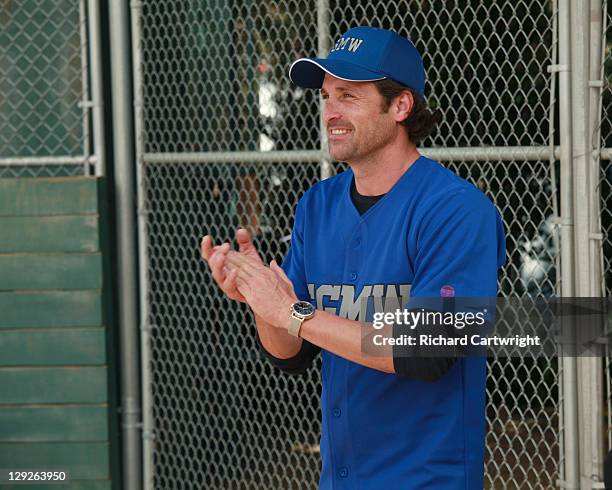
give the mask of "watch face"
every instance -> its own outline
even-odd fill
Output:
[[[314,313],[315,309],[312,304],[308,303],[310,302],[301,301],[294,304],[293,308],[296,314],[303,316],[308,316]]]

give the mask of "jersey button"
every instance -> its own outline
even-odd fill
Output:
[[[349,276],[351,280],[356,280],[357,278],[357,273],[353,272],[349,274],[351,275]]]
[[[348,469],[346,468],[341,468],[339,471],[339,476],[342,478],[346,478],[348,475]]]
[[[341,409],[339,408],[334,408],[332,411],[333,416],[337,418],[339,418],[341,415]]]

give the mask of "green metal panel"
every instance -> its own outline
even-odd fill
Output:
[[[94,252],[99,250],[98,219],[97,215],[71,215],[67,216],[21,217],[0,217],[0,252],[29,252],[33,253],[40,252]]]
[[[108,452],[108,443],[104,442],[78,443],[0,443],[0,459],[3,470],[12,468],[19,469],[35,468],[64,470],[70,473],[70,478],[83,480],[92,479],[103,479],[109,477]]]
[[[108,216],[104,179],[88,178],[70,178],[0,179],[0,467],[20,469],[33,468],[63,468],[70,472],[71,483],[64,485],[2,485],[3,489],[27,489],[108,490],[120,488],[119,453],[115,356],[112,335],[113,322],[110,259]],[[109,479],[111,474],[116,481],[114,486]]]
[[[72,326],[102,326],[102,311],[100,291],[96,290],[88,291],[70,291],[26,292],[22,291],[6,292],[0,292],[0,328],[39,327]]]
[[[53,365],[106,364],[105,328],[89,328],[87,329],[22,330],[0,330],[0,366],[41,365]]]
[[[69,441],[106,441],[108,437],[108,406],[104,404],[96,406],[59,405],[51,406],[0,406],[0,442],[36,442]]]
[[[60,403],[102,403],[107,401],[107,367],[2,367],[0,371],[0,404]]]
[[[4,290],[11,289],[98,289],[102,287],[102,262],[100,253],[42,254],[27,254],[15,253],[13,254],[0,254],[0,289]]]
[[[82,481],[71,481],[70,483],[58,485],[46,485],[42,484],[28,485],[21,484],[17,485],[3,485],[1,490],[111,490],[111,480],[86,481],[80,480]]]
[[[95,177],[61,178],[56,177],[52,178],[8,178],[0,179],[0,216],[22,216],[59,215],[97,213],[97,183]]]

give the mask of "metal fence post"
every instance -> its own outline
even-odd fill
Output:
[[[587,139],[590,150],[588,161],[588,185],[587,192],[589,196],[589,282],[590,296],[599,297],[603,296],[603,271],[601,211],[600,202],[600,145],[601,98],[603,85],[603,56],[605,35],[602,4],[602,0],[591,0],[588,15],[590,26],[589,44],[590,48],[588,82],[588,102],[589,111]],[[588,377],[592,399],[592,409],[590,416],[592,429],[590,434],[592,467],[588,474],[592,482],[601,482],[603,474],[604,444],[604,406],[605,394],[603,365],[605,352],[602,346],[598,346],[597,356],[586,359],[592,372]],[[598,338],[603,332],[593,332]]]
[[[329,0],[317,0],[317,32],[318,36],[317,53],[317,57],[326,57],[330,48],[329,41],[330,36],[329,27]],[[332,175],[332,170],[331,161],[328,154],[328,141],[326,127],[323,117],[323,103],[321,103],[320,118],[320,147],[323,153],[323,157],[320,163],[320,179],[324,180]]]
[[[91,91],[92,101],[91,99],[94,145],[94,153],[96,157],[95,171],[95,175],[102,176],[106,174],[105,167],[106,165],[104,119],[102,70],[100,8],[99,2],[95,0],[88,0],[89,39]]]
[[[573,233],[572,218],[572,111],[571,102],[570,15],[570,0],[559,0],[559,64],[557,68],[559,72],[559,95],[560,141],[561,150],[560,166],[561,264],[562,295],[568,297],[574,295]],[[562,357],[563,427],[564,466],[563,470],[564,480],[562,487],[570,489],[579,489],[578,426],[576,375],[576,358],[567,356]]]
[[[591,295],[597,297],[602,296],[605,288],[603,279],[602,242],[603,237],[601,224],[600,187],[599,183],[601,159],[600,157],[601,143],[602,96],[604,81],[605,29],[606,25],[602,0],[591,0],[590,9],[590,38],[589,95],[589,133],[591,137],[591,155],[589,171],[589,188],[590,200],[589,204],[590,216],[590,226],[591,272],[590,276],[591,282]]]
[[[131,10],[131,23],[133,84],[134,132],[138,223],[139,296],[141,329],[140,330],[141,358],[141,396],[142,418],[142,466],[143,490],[154,489],[153,447],[154,434],[153,429],[150,354],[149,298],[148,267],[148,245],[146,225],[146,199],[144,185],[144,148],[142,70],[142,53],[141,30],[142,1],[134,0],[130,2]]]
[[[86,0],[79,0],[79,21],[81,66],[82,96],[80,104],[82,111],[83,150],[82,153],[86,158],[83,162],[83,175],[91,175],[91,165],[87,158],[91,155],[90,128],[90,110],[89,103],[90,99],[89,76],[89,54],[89,45],[87,33],[88,29],[88,18],[86,4]]]
[[[140,489],[142,484],[141,474],[140,403],[139,369],[138,358],[138,284],[137,279],[134,200],[134,171],[133,164],[134,150],[132,116],[131,72],[130,68],[129,11],[125,3],[120,0],[112,0],[109,5],[111,54],[113,61],[111,70],[113,122],[114,162],[115,173],[116,217],[118,233],[118,284],[121,369],[121,389],[123,468],[123,488]]]
[[[593,131],[591,113],[594,109],[591,105],[589,82],[591,71],[591,36],[593,27],[591,17],[591,2],[587,0],[573,0],[571,4],[572,28],[571,32],[572,48],[572,90],[573,154],[572,158],[573,174],[575,266],[575,296],[580,297],[594,296],[595,292],[592,287],[593,282],[600,283],[593,269],[592,230],[593,209],[591,192],[593,177],[591,173],[592,160],[591,155]],[[603,421],[602,407],[603,395],[601,360],[599,357],[582,357],[577,358],[580,446],[580,484],[582,489],[591,489],[601,473]],[[576,331],[593,338],[596,332],[584,332],[584,327]]]

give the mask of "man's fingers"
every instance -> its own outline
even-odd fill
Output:
[[[252,263],[253,259],[238,252],[232,251],[227,254],[228,256],[228,262],[234,265],[238,266],[250,264]]]
[[[221,245],[217,245],[213,246],[212,237],[209,235],[205,235],[202,239],[200,244],[201,250],[201,259],[208,261],[213,257],[214,253],[221,249],[227,251],[231,250],[230,244],[226,242]]]
[[[227,254],[227,264],[232,267],[237,268],[241,268],[250,272],[253,273],[265,266],[258,260],[253,257],[244,255],[244,254],[232,251]]]
[[[201,241],[201,258],[206,261],[210,269],[213,278],[227,296],[231,299],[243,302],[247,302],[244,296],[238,289],[237,282],[238,275],[242,268],[242,273],[250,276],[251,272],[246,272],[245,268],[250,270],[258,261],[252,256],[247,256],[231,250],[230,244],[226,242],[221,245],[213,246],[212,237],[206,234]],[[242,260],[236,260],[241,257],[244,259],[248,258],[248,261]],[[244,287],[246,281],[240,280]],[[248,239],[250,242],[250,237],[245,229]],[[233,260],[227,260],[231,256]]]
[[[216,282],[220,285],[224,282],[225,278],[224,270],[226,257],[229,250],[229,244],[225,244],[215,251],[208,261],[209,266],[213,277]]]
[[[235,283],[238,270],[234,269],[228,272],[225,278],[225,279],[222,284],[222,289],[227,293],[229,293],[235,290],[236,285]]]
[[[231,299],[245,302],[244,296],[238,291],[236,283],[236,278],[238,273],[238,269],[233,269],[227,274],[225,279],[222,285],[222,289],[227,295]]]
[[[222,256],[224,261],[226,259],[225,258],[230,251],[230,247],[228,243],[224,243],[223,245],[215,247],[215,249],[212,255],[209,260],[211,267],[217,263],[220,259]]]
[[[222,284],[225,278],[224,267],[225,255],[219,252],[215,252],[212,256],[208,262],[213,279],[220,285]]]
[[[242,292],[248,285],[249,283],[250,276],[247,275],[239,269],[234,269],[235,273],[235,283],[238,290]]]
[[[214,251],[212,243],[212,237],[209,235],[205,235],[201,241],[201,259],[208,261],[212,255]]]

